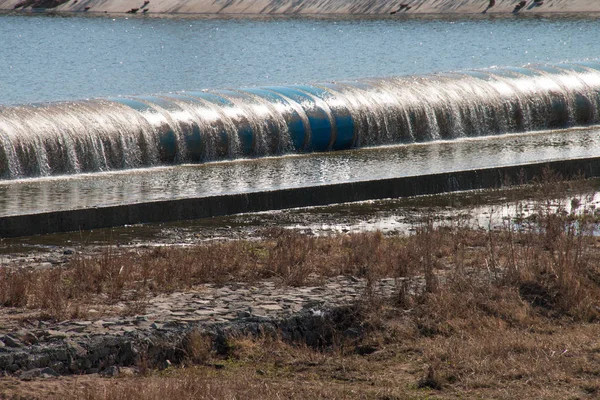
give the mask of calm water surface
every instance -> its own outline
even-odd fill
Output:
[[[220,88],[347,79],[375,76],[404,75],[498,66],[513,66],[531,63],[583,60],[600,56],[600,24],[595,18],[567,17],[475,17],[471,19],[407,19],[386,17],[378,19],[289,19],[213,19],[69,17],[0,15],[0,105],[45,101],[210,88]]]

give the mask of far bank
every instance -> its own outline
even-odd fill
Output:
[[[159,16],[173,14],[198,15],[371,15],[452,14],[502,14],[561,13],[591,13],[600,12],[600,2],[581,0],[397,0],[391,1],[379,0],[201,0],[36,0],[0,0],[0,12],[32,12],[83,13],[138,14]]]

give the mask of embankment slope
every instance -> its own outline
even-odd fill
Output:
[[[59,12],[115,13],[131,13],[152,15],[171,14],[257,15],[363,15],[440,14],[511,13],[520,0],[496,0],[492,8],[489,0],[319,0],[149,0],[0,0],[0,11],[29,11],[37,9]],[[525,6],[519,9],[519,13],[581,13],[600,12],[600,1],[579,0],[527,0]],[[63,3],[54,7],[58,3]]]

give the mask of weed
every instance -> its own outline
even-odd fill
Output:
[[[211,358],[213,354],[213,336],[194,330],[189,333],[184,342],[184,349],[186,361],[191,364],[206,364]]]

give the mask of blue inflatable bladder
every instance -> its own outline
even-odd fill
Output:
[[[277,86],[271,86],[263,88],[287,97],[302,106],[308,118],[311,130],[310,140],[310,144],[306,150],[321,151],[329,150],[332,133],[332,126],[328,116],[325,110],[318,106],[314,98],[306,93],[289,87]]]
[[[306,126],[303,120],[289,100],[273,92],[260,88],[244,88],[242,91],[259,97],[268,101],[282,103],[288,106],[288,110],[284,117],[286,121],[290,138],[295,151],[301,151],[305,149],[308,144],[308,138],[307,133],[310,126]]]
[[[333,107],[329,107],[335,123],[335,137],[329,140],[333,139],[333,143],[330,143],[330,147],[336,150],[345,149],[351,147],[354,139],[354,123],[349,109],[345,106],[339,104]],[[328,99],[333,97],[332,93],[325,89],[314,86],[304,85],[296,85],[292,87],[321,99],[329,104]]]

